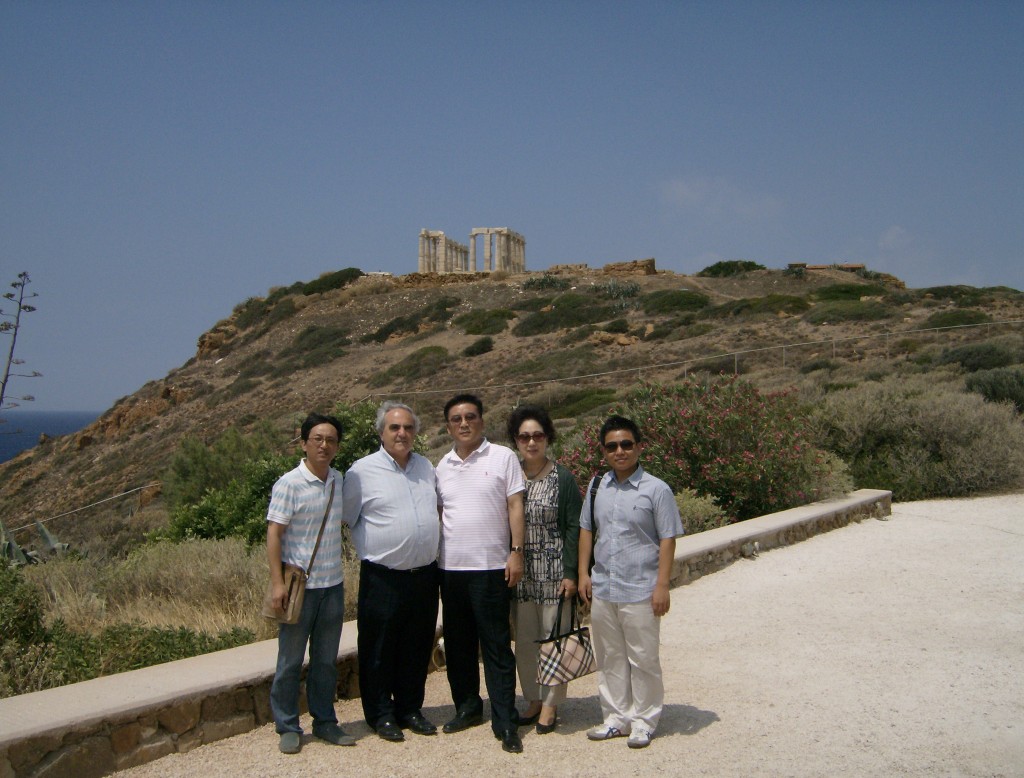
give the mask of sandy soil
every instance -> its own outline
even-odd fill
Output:
[[[595,676],[573,682],[556,734],[540,736],[524,728],[524,754],[506,755],[486,725],[456,735],[412,736],[398,745],[379,740],[362,722],[358,700],[337,704],[341,724],[360,739],[354,748],[338,748],[308,739],[300,756],[279,755],[272,726],[126,771],[132,778],[209,775],[245,777],[303,775],[480,775],[496,770],[506,776],[756,775],[761,776],[1024,776],[1024,495],[898,504],[888,521],[871,520],[746,560],[675,591],[661,634],[667,705],[656,737],[646,750],[629,750],[624,739],[592,744],[583,733],[600,719]],[[433,674],[428,682],[425,714],[439,724],[453,714],[444,674]]]

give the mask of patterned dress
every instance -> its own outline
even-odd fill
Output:
[[[519,602],[534,602],[542,604],[557,604],[559,600],[558,589],[563,579],[563,541],[558,531],[557,515],[558,511],[558,472],[553,467],[551,472],[542,479],[527,482],[525,505],[524,575],[517,587],[516,597]]]

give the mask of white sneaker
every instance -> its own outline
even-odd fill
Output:
[[[587,730],[587,738],[593,741],[600,741],[625,736],[625,733],[615,727],[606,725],[601,725]]]
[[[637,749],[647,747],[650,743],[654,734],[645,729],[640,728],[632,730],[627,742],[628,747]]]

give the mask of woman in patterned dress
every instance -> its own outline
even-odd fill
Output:
[[[567,598],[567,606],[576,607],[579,526],[582,498],[576,479],[568,469],[549,458],[547,448],[557,437],[550,417],[544,409],[536,406],[519,406],[509,417],[507,429],[510,440],[518,448],[527,482],[525,505],[526,523],[523,578],[517,586],[512,616],[515,627],[515,654],[520,683],[528,708],[520,717],[521,726],[535,723],[538,735],[555,731],[557,705],[566,697],[566,685],[540,686],[536,681],[539,645],[536,641],[547,638],[555,621],[559,598]],[[568,624],[571,607],[563,607],[563,624]]]

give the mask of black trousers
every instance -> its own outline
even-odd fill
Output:
[[[362,561],[360,569],[357,624],[360,691],[365,721],[374,728],[385,716],[394,720],[419,711],[423,704],[426,678],[435,634],[438,609],[438,569],[436,563],[410,571],[393,570],[371,562]]]
[[[441,589],[447,675],[456,711],[471,713],[483,710],[480,694],[479,657],[482,650],[485,683],[491,703],[491,727],[497,733],[516,727],[515,698],[515,659],[511,647],[510,600],[513,590],[508,587],[504,579],[504,570],[481,571],[441,571]]]

